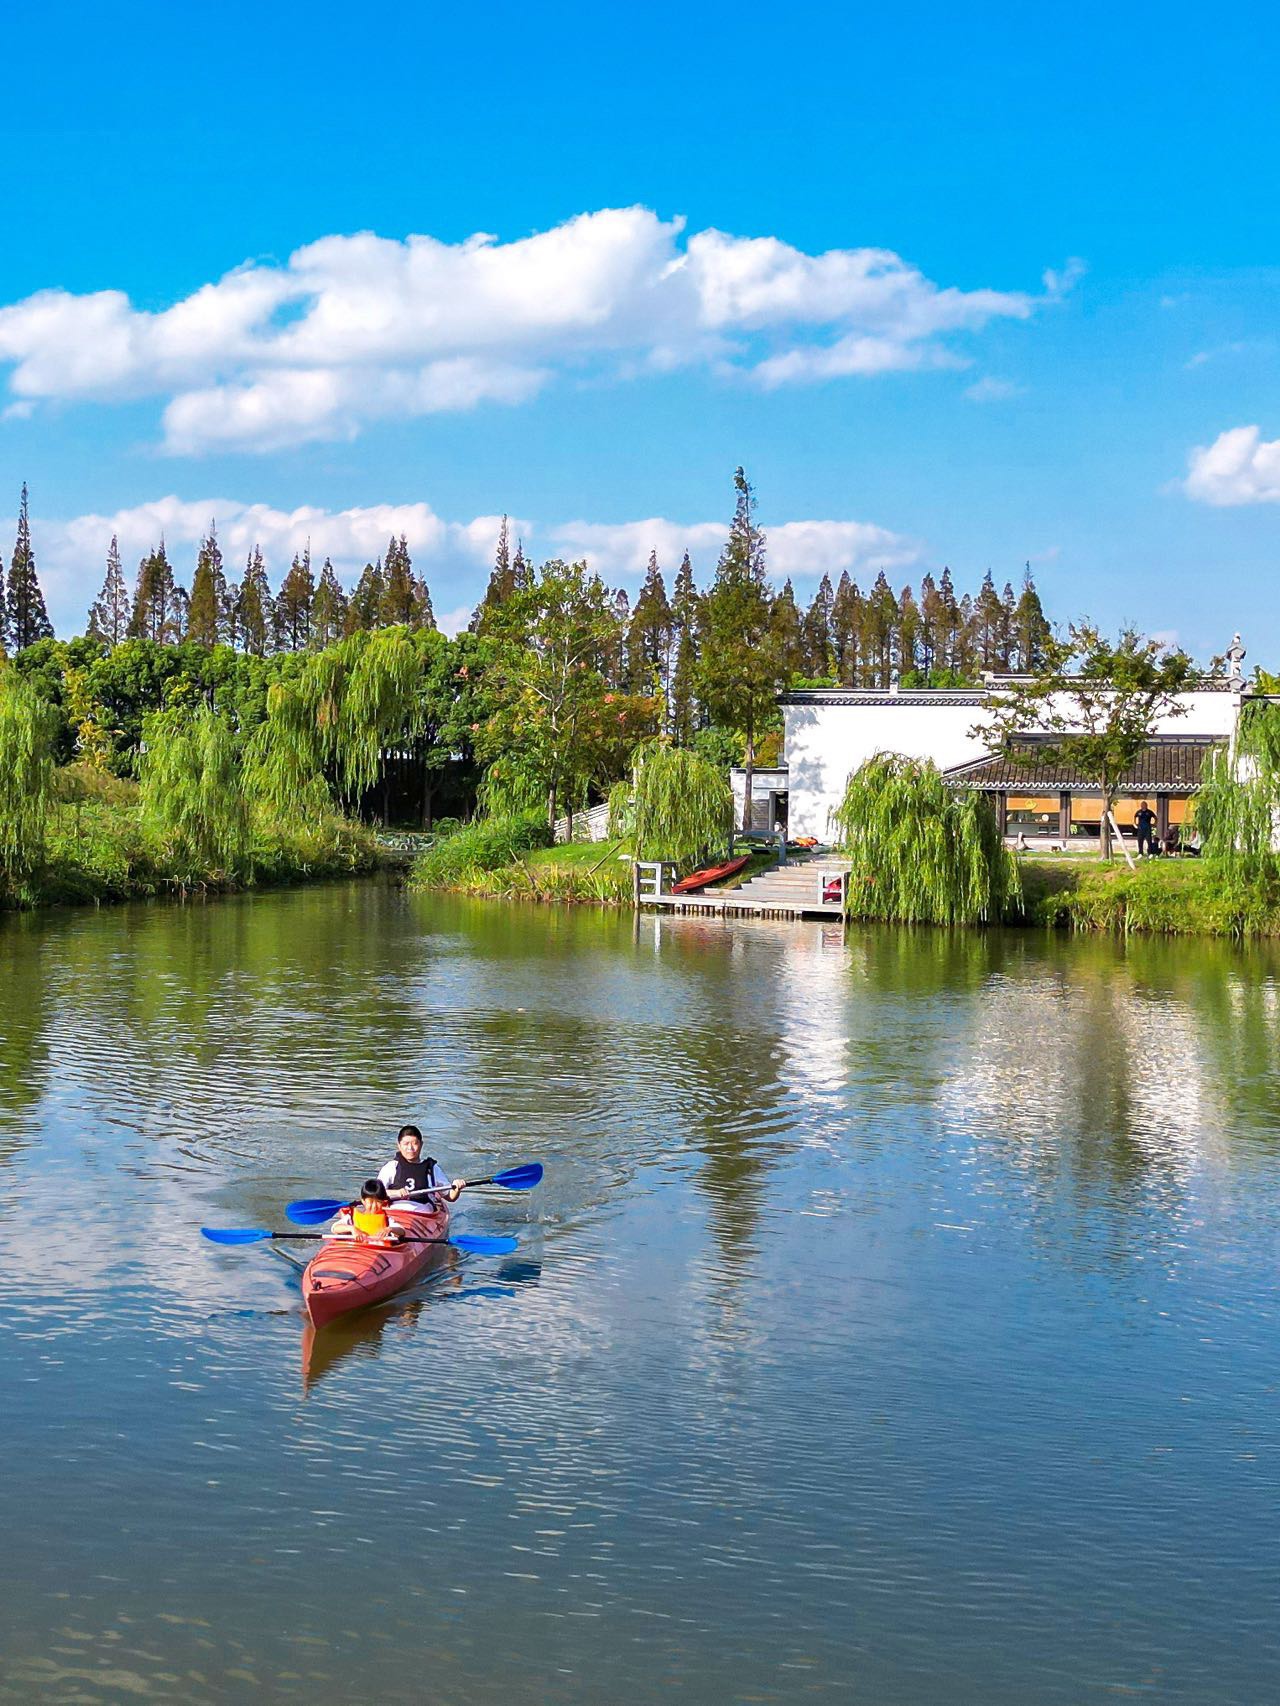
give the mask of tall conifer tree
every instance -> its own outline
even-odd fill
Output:
[[[673,617],[655,550],[650,554],[644,583],[632,611],[627,635],[625,680],[628,690],[637,693],[650,693],[656,690],[669,694],[673,655]]]
[[[227,639],[226,607],[228,594],[221,551],[216,536],[216,529],[213,522],[201,545],[192,584],[187,624],[187,638],[210,648]]]
[[[755,520],[755,497],[741,466],[735,472],[736,507],[729,535],[718,564],[715,583],[704,599],[702,610],[702,651],[697,675],[699,692],[714,720],[742,733],[744,782],[743,829],[752,827],[752,785],[758,736],[775,713],[776,696],[786,680],[786,663],[772,623],[772,604],[765,575],[765,537]]]
[[[130,602],[119,550],[117,537],[113,533],[108,550],[103,587],[98,598],[89,609],[88,632],[113,647],[125,639],[129,627]]]
[[[323,649],[343,636],[348,600],[338,580],[330,559],[326,557],[312,604],[309,642],[313,649]]]
[[[140,560],[127,635],[132,638],[146,638],[162,644],[176,644],[183,636],[189,601],[184,590],[176,583],[162,536],[160,544]]]
[[[1031,575],[1030,564],[1026,563],[1021,593],[1016,606],[1015,621],[1017,669],[1023,673],[1037,673],[1043,666],[1051,631]]]
[[[501,522],[494,563],[486,590],[469,623],[471,633],[482,634],[492,629],[495,614],[510,598],[516,589],[516,578],[513,568],[509,542],[509,518],[504,513]]]
[[[418,602],[411,561],[405,540],[392,537],[389,541],[383,567],[383,580],[377,626],[414,625],[418,609]]]
[[[424,577],[414,576],[414,582],[416,611],[415,624],[418,628],[428,631],[437,631],[432,600],[428,585]]]
[[[863,685],[874,688],[887,688],[892,684],[899,612],[896,598],[882,569],[878,574],[865,600],[861,641]]]
[[[236,596],[236,619],[237,643],[248,655],[263,656],[270,650],[274,635],[274,602],[260,548],[256,543],[248,557],[243,577]]]
[[[512,559],[511,568],[514,590],[520,592],[531,590],[534,584],[534,570],[531,562],[524,556],[522,539],[518,539],[515,553]]]
[[[37,575],[35,558],[30,536],[27,486],[22,487],[16,539],[11,561],[5,600],[6,631],[10,649],[16,653],[40,639],[52,638],[53,632]]]
[[[1001,628],[1003,613],[1000,597],[995,588],[991,571],[988,567],[973,605],[973,642],[978,661],[982,669],[993,671],[999,667]]]
[[[1016,646],[1016,601],[1011,583],[1006,582],[1001,598],[1001,612],[997,667],[1003,674],[1013,671]]]
[[[309,644],[315,589],[309,541],[302,554],[295,554],[275,602],[275,624],[277,644],[280,649],[297,652],[306,649]]]
[[[788,578],[774,599],[771,621],[774,642],[778,649],[782,665],[787,675],[808,673],[808,656],[801,617],[796,604],[792,583]]]
[[[700,598],[695,585],[689,554],[686,549],[674,583],[672,604],[673,660],[668,707],[669,732],[678,746],[690,745],[697,727],[699,713],[696,692]]]
[[[833,664],[832,627],[835,603],[835,595],[828,577],[824,572],[812,602],[805,614],[802,627],[803,671],[810,678],[823,678],[832,674]]]
[[[938,665],[940,650],[940,636],[942,624],[940,599],[937,585],[931,573],[926,572],[922,579],[919,603],[920,618],[917,650],[918,666],[928,685],[931,674]]]
[[[859,653],[862,622],[863,596],[846,570],[841,576],[832,605],[831,618],[831,648],[836,679],[842,685],[854,685],[858,678]]]
[[[382,562],[380,556],[374,564],[367,563],[356,587],[348,602],[343,632],[348,633],[376,629],[380,625],[384,586]]]
[[[903,587],[898,600],[898,618],[895,639],[894,665],[898,678],[916,673],[919,663],[919,640],[921,616],[910,584]]]
[[[949,567],[944,565],[937,587],[937,602],[938,616],[936,668],[961,673],[963,663],[962,616],[956,599]]]

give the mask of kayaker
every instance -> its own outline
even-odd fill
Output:
[[[422,1134],[416,1125],[408,1124],[400,1129],[397,1140],[397,1156],[380,1171],[378,1178],[391,1201],[431,1190],[432,1196],[420,1197],[410,1205],[430,1212],[439,1200],[456,1201],[465,1182],[460,1179],[450,1180],[434,1158],[424,1155]]]
[[[352,1236],[362,1242],[398,1243],[404,1238],[403,1230],[392,1222],[387,1212],[389,1193],[380,1179],[370,1179],[363,1184],[359,1201],[352,1204],[346,1214]],[[341,1222],[336,1230],[343,1230]]]

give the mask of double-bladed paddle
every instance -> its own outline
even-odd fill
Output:
[[[486,1178],[463,1181],[463,1189],[494,1185],[512,1191],[532,1189],[543,1177],[543,1166],[539,1162],[520,1165]],[[288,1204],[285,1211],[288,1218],[296,1224],[307,1225],[319,1224],[331,1218],[349,1205],[346,1201],[331,1199],[302,1199]],[[449,1187],[433,1187],[397,1198],[393,1202],[410,1201],[444,1194]]]
[[[222,1229],[202,1227],[201,1232],[206,1239],[219,1244],[236,1246],[274,1240],[324,1241],[327,1235],[320,1233],[277,1232],[265,1229]],[[467,1253],[480,1254],[508,1254],[518,1247],[517,1239],[510,1236],[459,1234],[443,1238],[417,1239],[409,1241],[415,1243],[426,1242],[450,1245]]]

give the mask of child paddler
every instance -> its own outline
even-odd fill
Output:
[[[380,1179],[370,1179],[362,1185],[360,1198],[343,1211],[334,1229],[335,1235],[352,1237],[358,1242],[369,1242],[383,1244],[399,1243],[404,1237],[404,1231],[392,1222],[388,1214],[388,1193]]]
[[[423,1135],[415,1125],[407,1124],[398,1133],[396,1158],[381,1169],[378,1177],[391,1201],[415,1197],[404,1206],[431,1212],[441,1199],[450,1202],[456,1201],[465,1183],[460,1179],[450,1181],[434,1158],[423,1155]],[[432,1192],[423,1197],[420,1192]]]

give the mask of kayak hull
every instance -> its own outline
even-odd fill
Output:
[[[426,1212],[393,1206],[388,1210],[391,1220],[405,1231],[405,1240],[393,1246],[327,1237],[304,1271],[302,1279],[303,1298],[311,1323],[318,1328],[340,1317],[388,1299],[413,1284],[442,1256],[450,1218],[446,1207]]]
[[[678,894],[694,893],[712,884],[740,872],[750,861],[750,855],[744,855],[729,860],[718,865],[694,872],[672,885],[671,893]]]

